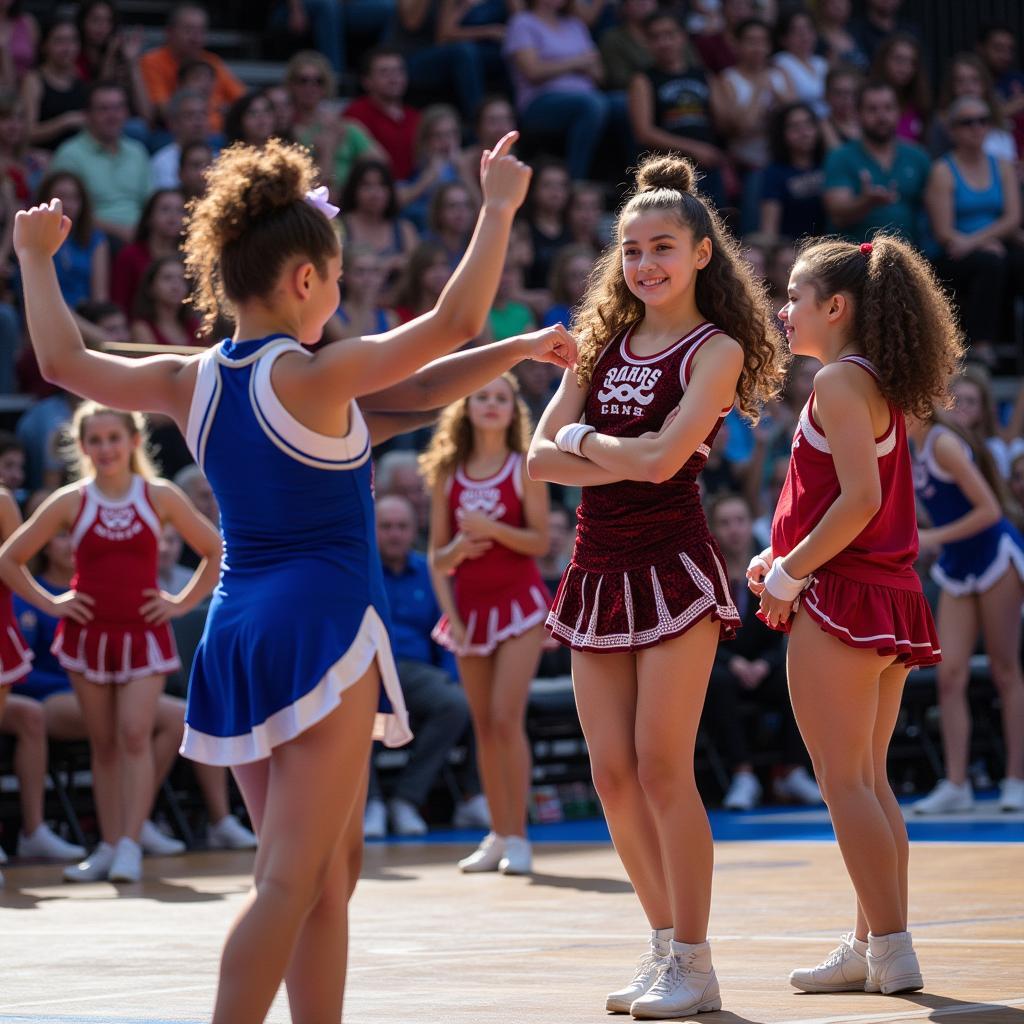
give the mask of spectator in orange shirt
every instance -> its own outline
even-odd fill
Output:
[[[215,75],[210,108],[210,133],[221,133],[225,109],[245,93],[245,87],[230,72],[220,57],[204,49],[208,21],[206,12],[202,6],[187,2],[176,6],[169,15],[165,45],[144,53],[140,60],[140,69],[149,97],[162,115],[165,106],[178,87],[178,71],[183,64],[199,61],[207,63],[213,68]]]

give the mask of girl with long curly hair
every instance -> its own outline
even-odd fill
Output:
[[[950,305],[927,262],[903,241],[883,234],[860,246],[839,240],[814,241],[801,251],[790,275],[787,304],[779,311],[791,352],[823,362],[795,431],[788,473],[773,519],[770,546],[752,561],[747,573],[751,590],[761,598],[760,614],[769,625],[789,632],[788,677],[795,717],[811,758],[857,898],[856,926],[818,967],[792,971],[790,984],[809,993],[860,990],[888,993],[921,989],[922,975],[907,927],[909,846],[904,821],[886,774],[886,758],[909,668],[937,663],[941,654],[932,617],[913,565],[919,551],[913,482],[905,416],[929,416],[934,401],[948,401],[949,381],[962,355],[962,341]]]
[[[440,359],[481,331],[496,289],[515,212],[526,194],[530,170],[508,153],[516,137],[511,133],[481,159],[483,207],[465,258],[432,311],[385,334],[349,338],[309,353],[338,306],[341,254],[324,188],[314,190],[315,168],[307,151],[273,139],[259,149],[236,144],[223,152],[209,171],[207,192],[191,207],[185,247],[198,307],[211,325],[222,311],[235,319],[234,336],[195,356],[157,355],[137,360],[87,350],[58,291],[52,260],[71,227],[58,201],[17,214],[14,241],[23,273],[30,335],[46,379],[105,403],[162,413],[176,422],[214,490],[224,539],[223,569],[192,669],[183,752],[194,760],[231,766],[260,839],[253,889],[225,943],[213,1022],[262,1022],[284,978],[293,1020],[341,1020],[348,938],[347,909],[360,869],[367,774],[374,723],[392,744],[410,738],[386,627],[387,607],[375,538],[370,445],[402,430],[400,414],[435,409],[480,386],[524,357],[573,363],[575,347],[563,327]]]
[[[765,293],[713,209],[694,188],[694,166],[679,156],[648,157],[637,170],[636,191],[621,210],[611,244],[599,259],[574,322],[580,347],[577,373],[567,373],[537,428],[528,460],[531,477],[583,487],[575,551],[557,592],[548,627],[556,639],[572,648],[573,688],[598,790],[614,842],[653,931],[632,982],[607,997],[608,1010],[658,1020],[722,1006],[707,940],[713,853],[708,819],[695,785],[693,759],[697,731],[718,639],[732,636],[740,618],[728,588],[725,564],[702,510],[697,480],[725,416],[735,404],[753,419],[760,403],[776,394],[785,371],[782,349]]]
[[[529,415],[514,376],[506,373],[445,410],[431,443],[419,461],[432,495],[429,553],[435,588],[444,615],[434,631],[434,639],[456,655],[474,726],[480,772],[493,826],[476,851],[458,864],[463,872],[500,871],[505,874],[527,874],[533,865],[525,829],[530,777],[530,753],[524,719],[530,684],[539,662],[550,598],[534,560],[548,550],[548,494],[546,485],[528,478],[524,461],[531,437]]]

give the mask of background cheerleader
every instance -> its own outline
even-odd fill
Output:
[[[608,1010],[656,1020],[722,1007],[707,938],[713,863],[712,837],[694,777],[694,746],[708,681],[720,636],[731,637],[740,620],[728,587],[725,564],[702,510],[697,480],[724,418],[736,401],[748,416],[781,385],[781,347],[763,291],[707,201],[695,192],[693,165],[678,157],[654,157],[640,163],[635,194],[620,212],[613,243],[601,257],[574,325],[580,334],[579,372],[566,375],[541,421],[530,452],[530,476],[583,488],[574,556],[563,577],[547,624],[555,638],[572,648],[572,673],[579,715],[590,753],[594,779],[616,847],[652,928],[651,945],[628,985],[607,997]]]
[[[909,668],[941,660],[931,614],[914,567],[918,543],[905,413],[928,413],[934,400],[944,398],[963,348],[948,301],[923,258],[899,239],[880,235],[860,246],[835,240],[809,244],[790,273],[789,300],[779,313],[792,352],[824,362],[795,431],[787,478],[773,519],[771,547],[752,561],[748,574],[768,625],[791,630],[787,664],[792,703],[857,897],[857,925],[820,966],[791,972],[791,985],[811,993],[865,989],[887,993],[920,989],[924,983],[907,927],[909,846],[903,817],[887,778],[886,757]]]
[[[1002,782],[999,806],[1004,811],[1024,811],[1024,683],[1020,665],[1022,606],[1024,602],[1024,539],[1003,511],[1012,501],[988,446],[938,413],[931,417],[911,421],[910,436],[915,445],[914,480],[916,493],[933,526],[920,532],[921,551],[939,555],[930,572],[940,589],[937,624],[943,655],[937,674],[946,775],[929,795],[913,804],[915,814],[964,812],[973,809],[973,792],[967,775],[972,717],[967,697],[971,657],[981,636],[1001,705],[1006,756],[1006,777]]]
[[[538,666],[550,598],[534,559],[548,550],[548,487],[527,478],[525,460],[530,434],[529,417],[514,377],[506,373],[445,410],[429,448],[420,459],[423,474],[432,491],[430,558],[438,601],[444,613],[433,638],[456,654],[462,683],[469,702],[476,737],[479,768],[492,819],[492,829],[476,851],[459,864],[464,873],[499,870],[507,874],[523,874],[531,870],[531,851],[524,832],[532,765],[524,719],[529,687]]]
[[[93,784],[102,841],[88,858],[64,873],[70,881],[138,881],[141,876],[140,832],[149,814],[155,785],[151,742],[157,705],[168,673],[180,666],[169,621],[191,610],[213,589],[220,568],[220,536],[173,484],[156,478],[145,452],[145,430],[140,416],[86,402],[76,410],[72,428],[81,456],[83,478],[50,496],[0,550],[0,577],[26,601],[60,619],[53,650],[69,675],[85,719],[90,742]],[[157,588],[158,538],[163,522],[171,523],[203,558],[189,585],[176,597]],[[56,597],[34,580],[24,567],[55,535],[68,530],[75,549],[76,574],[70,590]]]

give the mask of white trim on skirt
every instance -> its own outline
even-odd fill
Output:
[[[231,766],[254,762],[269,757],[273,748],[293,739],[325,718],[341,704],[343,692],[360,680],[376,657],[383,687],[392,705],[391,714],[377,713],[373,728],[373,737],[392,747],[402,746],[412,739],[407,712],[386,628],[375,608],[368,606],[357,635],[344,655],[332,665],[313,688],[291,704],[270,715],[265,721],[256,724],[246,733],[229,736],[218,736],[199,731],[186,722],[180,753],[193,760],[212,765]]]
[[[963,596],[985,592],[1002,579],[1011,566],[1015,568],[1022,582],[1024,582],[1024,552],[1015,541],[1012,533],[1004,532],[1000,538],[995,557],[980,575],[969,575],[963,579],[957,579],[946,574],[937,561],[931,568],[930,573],[932,579],[944,591],[953,596]]]

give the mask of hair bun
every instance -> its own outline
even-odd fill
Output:
[[[678,155],[652,155],[643,159],[637,168],[636,177],[636,189],[638,193],[653,191],[660,189],[671,189],[684,193],[693,193],[696,177],[694,166],[688,159]]]

